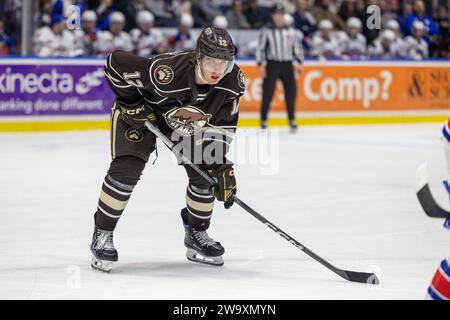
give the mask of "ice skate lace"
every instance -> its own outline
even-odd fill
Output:
[[[203,246],[210,246],[214,244],[215,242],[212,238],[211,239],[205,231],[196,231],[194,230],[193,232],[194,236],[199,243]]]
[[[113,232],[109,232],[100,230],[98,232],[97,238],[97,242],[95,248],[98,249],[105,249],[110,250],[114,249],[113,238]]]

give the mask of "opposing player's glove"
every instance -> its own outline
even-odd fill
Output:
[[[119,109],[123,120],[131,126],[138,128],[142,127],[147,120],[151,122],[156,121],[156,116],[152,108],[146,105],[142,100],[136,104],[132,105],[126,105],[117,100],[116,101],[116,105]]]
[[[233,205],[234,201],[234,196],[237,190],[235,177],[233,168],[232,164],[223,164],[216,168],[209,171],[210,175],[217,181],[216,185],[212,187],[212,193],[217,200],[224,202],[224,206],[227,210]]]

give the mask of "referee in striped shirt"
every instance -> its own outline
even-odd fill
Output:
[[[285,12],[284,8],[282,4],[276,4],[272,9],[272,23],[262,28],[259,38],[258,48],[256,54],[256,59],[258,66],[260,75],[263,80],[263,94],[261,112],[261,128],[267,128],[267,117],[270,105],[274,92],[277,78],[282,81],[284,89],[286,105],[291,132],[295,132],[297,128],[295,118],[295,103],[297,91],[296,84],[295,73],[301,73],[304,56],[301,44],[301,33],[294,28],[286,26],[284,18]]]

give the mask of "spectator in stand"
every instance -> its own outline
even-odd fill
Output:
[[[285,27],[287,27],[290,31],[294,26],[294,19],[292,15],[288,13],[285,13],[284,16],[284,23]],[[303,33],[301,33],[301,35],[300,39],[303,38]],[[298,30],[296,30],[299,32],[302,32]]]
[[[385,29],[393,31],[395,35],[395,38],[394,43],[397,48],[399,48],[401,58],[405,56],[405,43],[403,39],[403,36],[400,29],[400,25],[396,20],[392,19],[386,22]]]
[[[53,9],[53,0],[41,0],[39,4],[39,15],[38,19],[37,19],[40,26],[49,25],[50,25],[51,21],[51,13]]]
[[[365,9],[365,0],[355,0],[355,16],[358,16],[359,13]],[[364,23],[364,21],[361,22]]]
[[[428,43],[424,39],[426,32],[426,27],[424,23],[418,20],[413,22],[412,29],[412,34],[405,38],[405,51],[406,57],[411,59],[418,60],[422,60],[428,58],[429,52]]]
[[[194,50],[196,46],[197,35],[191,30],[194,22],[193,17],[189,14],[181,14],[179,25],[178,33],[168,39],[168,44],[170,48],[174,51]]]
[[[371,45],[369,45],[368,49],[369,57],[377,59],[396,59],[401,57],[401,49],[396,46],[395,41],[396,36],[394,32],[390,30],[384,30],[377,39],[375,39]]]
[[[124,3],[123,5],[118,7],[118,10],[122,12],[124,14],[125,18],[125,24],[124,29],[127,33],[134,29],[137,28],[137,21],[136,23],[137,16],[139,12],[144,10],[148,10],[144,3],[144,0],[132,0],[132,1]]]
[[[342,40],[343,48],[342,55],[344,59],[361,59],[365,57],[367,53],[366,44],[367,46],[365,37],[361,34],[362,28],[362,23],[359,19],[355,17],[351,17],[346,21],[347,26],[347,30]]]
[[[217,3],[216,1],[206,0],[199,0],[198,5],[199,12],[203,17],[204,22],[203,23],[210,25],[212,22],[216,16],[222,15],[222,12],[220,7]]]
[[[432,38],[440,33],[439,27],[434,19],[426,15],[425,6],[424,2],[421,0],[415,0],[413,6],[413,14],[406,18],[406,35],[412,34],[413,25],[415,21],[421,21],[425,25],[428,30],[428,34],[429,38],[426,37],[427,42],[430,42],[431,38]]]
[[[15,54],[15,44],[12,38],[8,36],[5,32],[5,25],[3,20],[0,20],[0,56],[12,55]]]
[[[188,0],[173,0],[172,3],[171,8],[170,10],[176,15],[174,16],[180,17],[183,13],[192,15],[192,2]]]
[[[134,48],[134,52],[138,55],[144,57],[150,57],[154,54],[162,53],[166,51],[162,34],[159,30],[154,28],[154,23],[155,19],[152,13],[146,10],[138,12],[136,20],[138,27],[132,30],[130,33]]]
[[[129,52],[132,52],[134,48],[129,34],[123,31],[125,23],[125,18],[123,13],[117,11],[112,13],[109,17],[109,31],[98,32],[96,51],[97,56],[106,56],[111,52],[117,50],[121,50]]]
[[[419,21],[423,23],[426,28],[425,32],[424,39],[428,44],[433,56],[439,44],[439,38],[440,32],[439,27],[435,20],[429,16],[426,15],[425,3],[421,0],[415,0],[413,6],[413,14],[407,17],[406,21],[407,35],[412,34],[412,27],[415,21]]]
[[[344,30],[345,28],[345,23],[336,13],[331,10],[330,9],[331,3],[332,5],[331,0],[316,0],[315,5],[312,11],[313,14],[317,22],[319,22],[326,19],[327,20],[331,21],[331,22],[335,27],[336,28],[340,30]]]
[[[249,0],[248,4],[248,8],[244,11],[246,18],[252,29],[259,29],[269,22],[271,18],[270,17],[267,13],[258,6],[258,0]]]
[[[109,30],[113,37],[113,47],[111,51],[117,50],[121,50],[130,52],[133,51],[132,41],[128,33],[124,31],[125,23],[126,23],[124,14],[118,11],[112,13],[109,17],[110,25]]]
[[[81,18],[82,28],[81,30],[75,30],[75,35],[79,44],[83,51],[83,55],[93,55],[95,52],[94,47],[97,41],[97,31],[96,27],[97,17],[93,10],[85,10],[83,13]]]
[[[145,0],[145,6],[151,10],[155,17],[155,25],[163,27],[173,27],[177,26],[177,19],[176,17],[169,7],[168,1],[164,0]]]
[[[114,9],[112,5],[113,0],[100,0],[100,2],[98,6],[95,10],[95,11],[97,15],[97,29],[102,30],[108,30],[109,28],[109,16],[113,11],[114,13]]]
[[[342,46],[340,46],[337,40],[333,35],[334,28],[333,27],[333,23],[329,20],[325,19],[319,22],[319,29],[314,35],[312,40],[311,49],[311,56],[316,57],[322,60],[337,58],[341,57]]]
[[[351,17],[355,17],[356,15],[356,4],[354,0],[344,0],[339,8],[338,13],[339,17],[344,21],[349,21],[347,20]]]
[[[295,27],[300,30],[303,34],[305,38],[310,39],[312,35],[317,29],[317,22],[313,14],[311,13],[309,0],[297,0],[297,7],[296,11],[293,16],[295,23]]]
[[[231,29],[248,29],[250,28],[250,24],[248,22],[246,17],[243,12],[242,1],[240,0],[233,0],[232,4],[232,8],[227,12],[226,17],[228,21],[229,27]]]
[[[443,58],[450,58],[450,31],[449,10],[446,5],[440,5],[437,11],[436,22],[438,25],[441,32],[439,39],[435,56]]]
[[[396,19],[399,23],[402,34],[406,34],[408,33],[406,25],[407,18],[413,14],[413,7],[411,3],[404,1],[402,5],[401,12],[397,17]]]
[[[220,16],[215,17],[212,23],[213,26],[219,28],[227,29],[228,27],[228,21],[226,17],[222,15],[218,15]]]
[[[41,57],[74,57],[82,55],[83,51],[76,47],[77,41],[74,33],[66,29],[66,22],[63,16],[58,16],[54,15],[51,20],[51,26],[45,26],[37,30],[36,31],[33,37],[33,46],[35,55]]]
[[[395,1],[389,0],[379,0],[379,6],[381,10],[381,19],[382,23],[386,23],[389,20],[396,19],[398,15],[397,13],[398,9],[398,4],[395,3]]]

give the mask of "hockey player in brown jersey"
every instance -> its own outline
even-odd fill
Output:
[[[224,249],[220,243],[209,237],[206,231],[209,227],[215,199],[224,202],[226,209],[232,205],[236,187],[233,165],[225,156],[237,125],[239,100],[245,89],[244,74],[234,62],[235,47],[227,31],[219,28],[206,28],[200,33],[195,51],[183,51],[158,55],[149,59],[118,51],[112,53],[106,59],[105,74],[111,88],[116,94],[111,116],[111,150],[112,160],[103,184],[95,216],[95,227],[91,247],[93,255],[92,268],[110,272],[113,263],[119,259],[113,243],[113,232],[151,154],[156,148],[156,136],[144,127],[145,121],[153,121],[165,135],[184,148],[183,154],[189,153],[192,159],[217,180],[217,185],[213,188],[190,167],[185,166],[189,181],[186,191],[186,205],[181,211],[185,232],[185,242],[188,260],[215,265],[222,265]],[[195,156],[199,149],[202,156],[200,160]],[[204,153],[206,149],[214,151]]]

